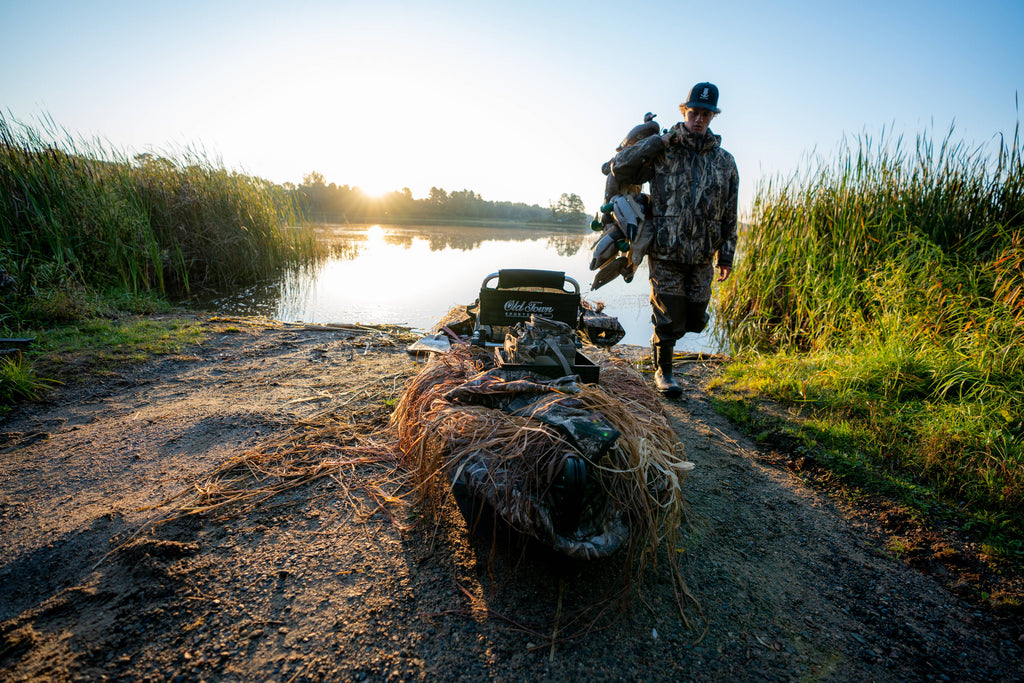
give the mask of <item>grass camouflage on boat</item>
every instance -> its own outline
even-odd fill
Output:
[[[681,445],[657,399],[638,372],[624,362],[610,359],[601,363],[601,384],[582,384],[573,377],[553,379],[491,367],[490,357],[480,348],[465,346],[437,356],[413,379],[392,415],[400,446],[412,472],[423,508],[434,511],[451,487],[462,488],[474,506],[486,504],[503,524],[574,558],[593,559],[608,556],[624,548],[640,564],[666,540],[674,546],[684,511],[683,480],[693,464],[684,459]]]

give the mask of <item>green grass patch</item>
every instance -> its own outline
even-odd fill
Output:
[[[42,397],[57,382],[37,377],[30,363],[23,358],[0,358],[0,416],[8,411],[10,407],[18,402],[35,400]]]
[[[147,361],[157,356],[180,352],[185,347],[199,342],[204,334],[201,324],[194,319],[173,317],[159,318],[125,316],[114,319],[102,318],[83,319],[73,324],[51,328],[38,335],[39,353],[35,361],[41,372],[65,382],[80,380],[96,374],[107,374],[125,366]]]
[[[719,409],[743,427],[757,441],[795,457],[809,456],[850,489],[848,495],[881,495],[899,502],[921,520],[950,522],[977,535],[989,547],[987,554],[1024,566],[1024,449],[1008,418],[1018,408],[1008,404],[994,410],[987,404],[961,400],[945,400],[917,389],[907,393],[891,381],[897,372],[890,364],[849,352],[836,359],[832,354],[788,354],[739,356],[711,386]],[[785,415],[776,415],[757,408],[764,398],[790,407]],[[919,367],[917,375],[923,383],[932,374]]]
[[[17,403],[39,399],[56,384],[78,382],[93,376],[110,374],[131,364],[144,362],[157,356],[178,352],[187,346],[201,341],[205,333],[201,323],[171,306],[165,301],[149,293],[137,294],[116,289],[102,293],[78,287],[73,295],[52,290],[37,297],[53,303],[51,307],[38,305],[19,318],[19,326],[0,325],[0,336],[35,339],[17,360],[5,359],[0,366],[0,411],[5,411]]]

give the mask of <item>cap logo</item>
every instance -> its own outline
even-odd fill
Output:
[[[709,95],[709,90],[708,88],[704,88],[703,93],[702,91],[701,99],[707,99]]]

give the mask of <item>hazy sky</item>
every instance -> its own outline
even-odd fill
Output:
[[[380,192],[407,187],[420,198],[432,187],[475,190],[487,199],[547,204],[566,192],[579,194],[592,212],[601,201],[604,180],[599,168],[628,130],[652,110],[664,127],[679,120],[678,106],[694,83],[708,79],[720,86],[722,114],[711,125],[740,165],[741,201],[747,207],[759,180],[795,171],[810,152],[832,155],[843,136],[878,135],[885,126],[913,138],[922,130],[942,138],[955,120],[957,138],[978,145],[1013,131],[1019,117],[1014,98],[1024,94],[1024,0],[805,2],[578,2],[396,1],[328,2],[69,2],[0,0],[0,110],[22,123],[47,115],[77,137],[101,139],[120,151],[170,153],[191,146],[224,165],[278,182],[297,182],[314,169],[329,181]]]

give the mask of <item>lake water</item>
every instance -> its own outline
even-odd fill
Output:
[[[262,315],[289,322],[328,323],[398,324],[427,331],[454,306],[474,303],[485,277],[504,268],[559,270],[579,282],[584,300],[605,303],[605,313],[617,317],[627,333],[622,343],[648,346],[651,332],[648,275],[645,261],[630,284],[619,278],[591,293],[590,250],[598,234],[576,228],[563,231],[549,228],[382,225],[326,226],[317,229],[331,256],[319,265],[288,272],[281,281],[256,287],[208,302],[216,312],[227,315]],[[676,345],[677,350],[717,352],[721,347],[710,326],[700,335],[688,335]]]

